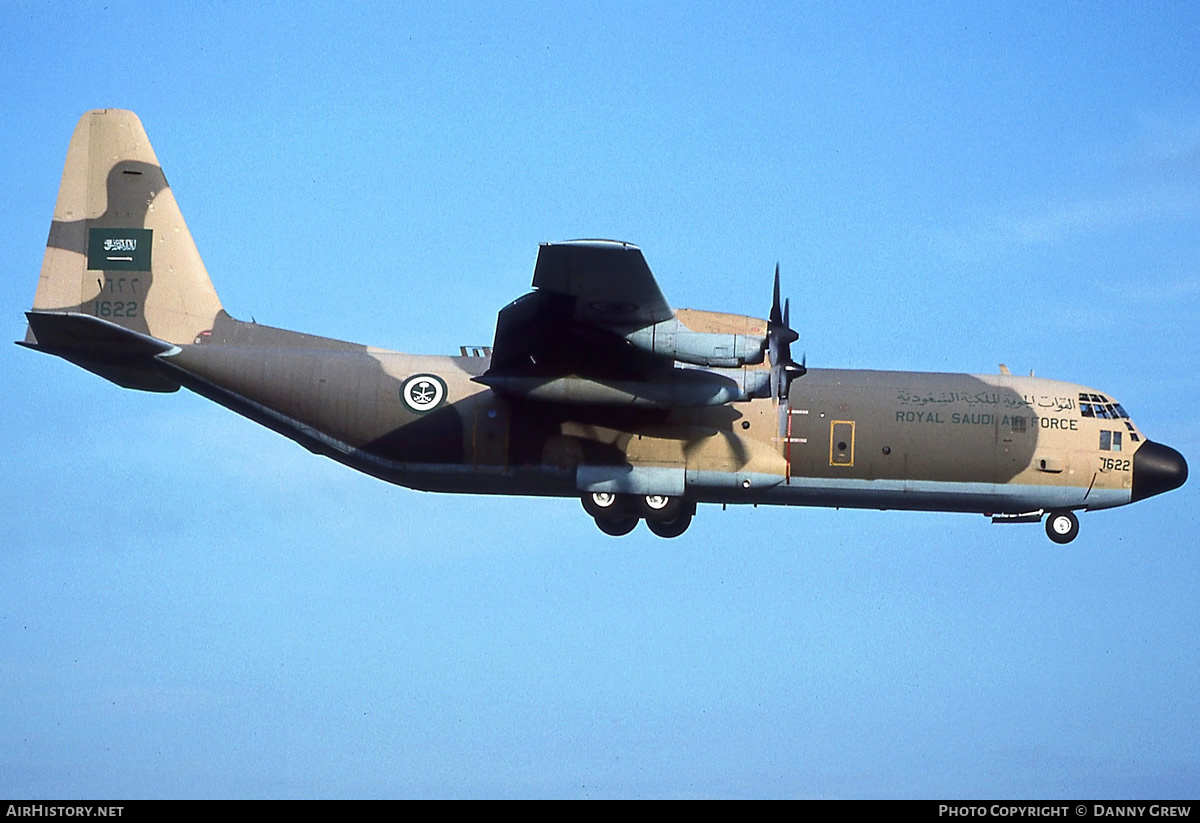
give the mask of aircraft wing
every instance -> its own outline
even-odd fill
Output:
[[[638,350],[624,338],[629,332],[675,316],[659,288],[638,246],[614,241],[583,240],[541,245],[532,282],[534,290],[505,307],[498,316],[490,372],[491,377],[536,376],[544,378],[577,375],[615,379],[647,379],[670,369],[671,360]]]
[[[660,289],[639,248],[631,244],[605,240],[577,240],[540,246],[532,284],[537,291],[574,298],[573,316],[575,320],[600,327],[638,328],[673,318],[674,313]]]
[[[541,245],[533,278],[534,290],[505,307],[499,314],[489,370],[474,380],[505,394],[549,402],[670,408],[712,405],[760,395],[768,372],[745,373],[740,365],[761,362],[767,339],[761,335],[696,333],[681,324],[660,290],[638,246],[614,241],[583,240]]]

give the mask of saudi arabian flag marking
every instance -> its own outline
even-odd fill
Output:
[[[125,271],[151,271],[152,230],[139,228],[106,228],[90,228],[88,239],[88,270]]]

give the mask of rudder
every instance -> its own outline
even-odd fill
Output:
[[[133,112],[109,109],[86,112],[78,123],[70,143],[33,307],[35,312],[76,313],[89,315],[173,344],[191,344],[201,332],[211,328],[222,307],[140,120]]]

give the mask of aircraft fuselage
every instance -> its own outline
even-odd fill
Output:
[[[753,503],[1018,514],[1041,510],[1106,508],[1132,502],[1135,456],[1146,440],[1130,419],[1117,416],[1112,398],[1090,387],[1033,377],[826,369],[813,369],[793,383],[785,406],[766,398],[718,406],[668,410],[560,405],[506,397],[472,380],[488,370],[488,356],[412,356],[225,319],[203,341],[158,358],[171,378],[326,455],[394,483],[432,491],[573,496],[595,489],[624,494],[683,494],[698,502]],[[404,384],[422,374],[441,382],[445,392],[433,408],[418,410],[404,399]]]

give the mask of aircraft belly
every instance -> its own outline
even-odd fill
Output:
[[[1089,494],[1086,487],[1037,485],[1017,483],[996,484],[949,481],[875,480],[842,479],[836,481],[793,477],[790,484],[766,491],[750,502],[813,506],[991,513],[1012,513],[1069,508],[1105,508],[1129,503],[1129,491],[1095,488]]]

